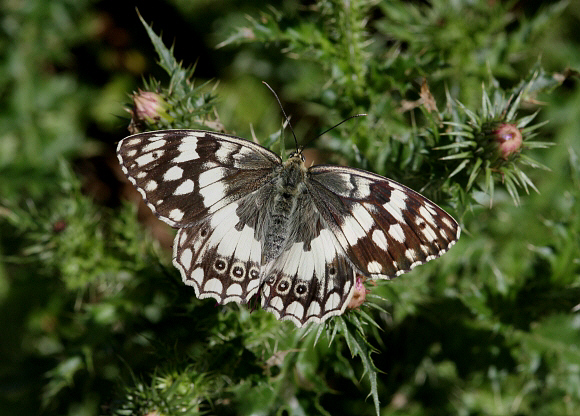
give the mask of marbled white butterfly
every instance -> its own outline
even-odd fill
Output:
[[[298,327],[310,322],[322,322],[332,316],[343,313],[353,294],[356,276],[360,274],[372,279],[391,279],[443,254],[459,239],[460,228],[454,219],[433,203],[411,189],[376,174],[353,168],[327,165],[305,166],[302,151],[297,151],[285,161],[264,147],[234,136],[199,130],[169,130],[135,134],[124,139],[118,144],[117,155],[123,171],[157,217],[178,230],[174,243],[173,263],[180,271],[184,282],[193,287],[198,298],[213,298],[222,304],[230,302],[246,303],[259,292],[262,307],[275,314],[277,318],[292,320]]]

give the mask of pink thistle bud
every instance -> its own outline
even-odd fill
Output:
[[[493,132],[494,139],[498,146],[499,151],[503,159],[506,160],[513,154],[517,152],[521,149],[523,140],[521,131],[517,127],[515,124],[503,123],[498,126]]]
[[[53,232],[58,233],[62,232],[63,231],[67,228],[67,222],[64,220],[57,220],[53,225]]]
[[[349,309],[353,309],[358,308],[365,302],[366,298],[366,294],[370,292],[365,288],[364,283],[364,277],[360,275],[356,277],[354,292],[350,301],[347,307]]]
[[[144,121],[148,123],[152,123],[160,119],[161,117],[166,115],[165,110],[165,106],[166,104],[162,97],[158,94],[153,92],[139,90],[139,93],[133,95],[134,108],[133,115],[136,120]]]

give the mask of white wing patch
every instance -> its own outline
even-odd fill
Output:
[[[379,229],[375,229],[372,233],[372,239],[375,244],[381,249],[386,252],[388,249],[388,242],[386,237],[383,231]]]
[[[214,183],[224,178],[228,173],[227,169],[222,167],[215,167],[201,173],[198,178],[199,186],[202,188]]]
[[[226,190],[224,186],[221,182],[214,182],[204,187],[200,188],[199,192],[203,199],[204,207],[211,207],[221,200],[226,196]]]
[[[184,172],[182,168],[178,166],[171,166],[173,167],[169,168],[163,176],[163,180],[166,181],[176,181],[182,178]]]
[[[184,195],[192,193],[194,190],[194,183],[191,179],[187,179],[178,186],[174,192],[174,195]]]
[[[199,155],[197,152],[197,146],[198,140],[192,137],[187,137],[189,138],[184,138],[178,148],[179,153],[172,161],[172,163],[176,164],[180,163],[187,162],[198,159]]]

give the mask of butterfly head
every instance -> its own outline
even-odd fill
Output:
[[[303,163],[305,162],[305,158],[303,153],[303,149],[300,147],[294,152],[290,154],[288,159],[293,159],[301,161]]]
[[[287,172],[294,172],[295,175],[299,175],[295,178],[302,177],[306,174],[307,169],[305,165],[305,158],[300,147],[298,150],[290,154],[288,158],[284,163],[284,170]]]

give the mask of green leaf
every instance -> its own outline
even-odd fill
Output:
[[[477,143],[473,141],[463,141],[461,142],[453,143],[448,145],[440,146],[433,148],[433,150],[443,150],[456,149],[468,147],[473,147],[477,145]],[[441,134],[441,136],[449,135],[450,136],[455,136],[459,134],[451,133],[443,133],[445,134]]]
[[[522,129],[524,128],[536,117],[539,112],[539,110],[537,110],[537,111],[530,115],[525,117],[523,117],[518,121],[517,125],[516,125],[518,129]],[[532,127],[537,128],[541,126],[541,125],[545,125],[548,120],[543,121],[545,122],[540,123]]]
[[[529,149],[537,149],[548,148],[555,145],[555,143],[549,142],[529,141],[524,141],[524,146]]]
[[[535,160],[528,156],[524,154],[519,154],[519,158],[523,163],[528,165],[534,168],[537,168],[548,171],[552,170],[548,167]]]
[[[482,158],[477,158],[475,163],[470,174],[466,187],[468,191],[471,187],[474,181],[477,177],[480,171],[480,168],[483,162]]]
[[[449,160],[462,159],[470,157],[472,154],[473,153],[469,151],[467,152],[463,152],[447,156],[439,158],[439,160]]]
[[[517,187],[519,184],[517,179],[512,172],[504,169],[502,172],[504,176],[504,180],[505,186],[513,201],[516,206],[520,206],[520,199]]]
[[[529,186],[538,193],[540,193],[539,191],[528,176],[520,169],[519,168],[515,168],[515,173],[519,178],[522,185],[525,189],[526,193],[528,193],[529,194],[527,186]]]
[[[451,178],[457,174],[467,166],[470,162],[470,160],[469,159],[465,159],[458,165],[454,171],[449,174],[448,178]],[[469,187],[468,188],[469,190]]]
[[[372,396],[375,407],[375,411],[378,416],[380,415],[380,403],[378,393],[377,375],[378,371],[373,362],[371,356],[373,350],[372,348],[364,336],[364,333],[356,329],[356,324],[351,321],[352,317],[350,316],[346,319],[342,319],[340,322],[342,332],[353,357],[358,355],[361,359],[365,373],[369,379],[371,390],[370,395]]]
[[[162,41],[161,37],[157,36],[150,26],[145,21],[139,13],[138,14],[139,18],[144,26],[151,41],[152,42],[159,57],[159,63],[162,68],[166,70],[171,77],[171,86],[176,89],[178,94],[184,94],[183,85],[193,72],[193,69],[186,70],[182,68],[181,64],[174,58],[173,53],[174,47],[167,49]]]

